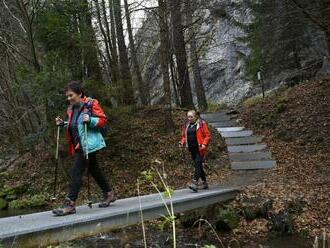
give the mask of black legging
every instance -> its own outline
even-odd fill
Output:
[[[198,181],[200,177],[202,180],[202,181],[206,182],[206,175],[203,169],[203,156],[200,155],[198,147],[194,148],[189,148],[190,153],[191,151],[192,158],[194,162],[195,168],[194,177],[193,179],[197,181]]]
[[[82,184],[82,180],[83,174],[85,170],[87,167],[87,161],[85,156],[81,150],[75,152],[74,159],[74,165],[71,170],[70,192],[68,196],[72,201],[74,201],[78,198],[78,194],[80,190]],[[97,162],[96,155],[97,151],[89,154],[88,162],[89,166],[89,172],[95,180],[98,185],[102,190],[104,194],[111,191],[111,188],[99,167]]]

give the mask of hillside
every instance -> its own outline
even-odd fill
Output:
[[[141,174],[144,170],[149,170],[152,166],[157,168],[161,173],[165,172],[168,184],[173,188],[182,188],[191,180],[193,168],[190,164],[190,154],[186,154],[187,163],[183,162],[178,143],[181,131],[181,127],[185,117],[185,111],[180,109],[173,110],[173,115],[176,127],[176,133],[166,133],[163,118],[163,110],[159,107],[155,106],[147,108],[123,108],[115,110],[106,109],[109,116],[109,130],[106,137],[107,147],[98,154],[99,163],[120,198],[132,196],[137,194],[136,183],[138,178],[142,178]],[[19,198],[14,207],[20,208],[43,205],[43,201],[37,205],[28,201],[35,195],[40,195],[40,199],[48,199],[53,195],[54,169],[56,162],[54,158],[55,150],[47,150],[40,146],[20,157],[10,166],[9,170],[0,175],[5,179],[1,182],[4,190],[12,188],[19,189],[18,195],[13,198]],[[208,158],[210,170],[208,172],[210,182],[217,183],[223,182],[230,172],[226,153],[220,136],[212,129],[213,135]],[[72,166],[72,161],[68,154],[68,150],[63,131],[61,135],[58,186],[58,198],[52,205],[60,203],[66,195],[68,184],[70,167]],[[94,200],[98,200],[99,190],[96,184],[91,179],[91,193]],[[84,203],[87,198],[86,176],[85,181],[78,203]],[[142,195],[153,191],[149,183],[142,183],[141,187]],[[155,162],[157,160],[162,163]]]
[[[245,195],[266,197],[274,200],[274,212],[278,213],[285,211],[290,205],[298,206],[299,210],[294,222],[297,231],[313,236],[322,234],[323,228],[330,229],[330,198],[330,112],[330,78],[325,78],[321,80],[306,83],[272,94],[264,99],[260,98],[250,99],[243,104],[240,115],[244,124],[258,133],[265,136],[265,140],[278,162],[278,166],[274,169],[267,172],[264,180],[255,186],[248,187],[245,191]],[[255,223],[246,223],[245,230],[252,234],[259,226]],[[259,234],[266,230],[261,228]]]

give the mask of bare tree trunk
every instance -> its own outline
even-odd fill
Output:
[[[133,34],[131,24],[130,14],[127,0],[124,0],[126,17],[128,35],[129,37],[129,41],[131,56],[132,62],[137,83],[141,102],[142,105],[148,105],[149,103],[150,96],[149,95],[149,90],[147,86],[143,80],[142,77],[137,57],[136,51]]]
[[[111,40],[112,46],[111,54],[112,54],[113,65],[113,69],[114,73],[113,78],[114,82],[117,84],[120,77],[120,75],[118,63],[118,59],[117,46],[116,41],[117,43],[117,38],[115,26],[114,12],[113,9],[113,1],[111,0],[109,0],[110,19]]]
[[[173,131],[175,126],[173,121],[171,107],[171,92],[170,88],[169,67],[168,69],[169,61],[169,39],[168,35],[167,14],[167,9],[166,4],[164,0],[158,0],[159,8],[159,16],[160,38],[160,57],[161,69],[163,77],[164,96],[165,120],[165,125],[168,132]]]
[[[326,37],[326,40],[328,48],[328,57],[330,60],[330,29],[329,31],[325,33]]]
[[[124,35],[123,30],[123,26],[121,16],[121,9],[120,0],[113,0],[114,14],[116,26],[117,41],[119,53],[120,71],[121,82],[123,87],[122,102],[123,103],[129,105],[135,104],[134,93],[133,91],[131,74],[129,67],[127,49],[125,43]]]
[[[103,37],[103,42],[105,46],[105,51],[107,63],[108,71],[108,73],[110,73],[112,61],[110,53],[110,46],[108,37],[106,32],[103,26],[101,17],[100,8],[98,0],[94,0],[95,5],[96,9],[97,19],[100,30]]]
[[[111,55],[111,62],[110,66],[111,76],[111,81],[115,83],[116,82],[118,81],[118,64],[117,51],[115,51],[115,55],[113,52],[114,52],[114,45],[116,50],[116,41],[114,44],[111,36],[110,27],[108,20],[106,7],[105,0],[101,0],[103,17],[104,24],[105,26],[107,41],[108,42]],[[112,7],[110,1],[109,2],[109,9],[112,10]],[[115,40],[115,36],[114,39]]]
[[[194,107],[192,96],[189,76],[186,50],[185,46],[184,35],[181,17],[181,0],[169,0],[170,11],[171,15],[171,21],[172,31],[174,51],[176,59],[177,69],[178,67],[179,85],[179,90],[181,98],[181,107],[185,107],[192,108]]]
[[[207,104],[204,87],[203,84],[200,72],[199,59],[197,52],[197,45],[195,32],[193,26],[191,26],[190,29],[189,33],[190,43],[190,57],[192,64],[193,75],[194,77],[195,89],[197,97],[198,105],[200,111],[205,111],[207,108]],[[187,23],[188,25],[192,25],[193,21],[193,10],[195,6],[191,6],[191,0],[186,0],[186,13]]]
[[[175,67],[172,56],[170,56],[170,69],[172,81],[172,85],[173,89],[176,106],[180,106],[180,104],[177,88],[177,76],[176,72]]]
[[[27,9],[25,8],[30,7],[21,0],[16,0],[17,5],[21,13],[22,18],[25,25],[28,38],[30,45],[31,54],[33,59],[33,65],[36,72],[40,72],[41,68],[38,60],[37,55],[35,44],[35,41],[33,35],[33,26],[32,28],[33,21],[32,17],[30,17]]]
[[[84,65],[84,70],[85,68],[84,75],[88,78],[92,78],[98,81],[98,82],[102,82],[102,77],[98,59],[97,51],[95,34],[92,25],[92,21],[91,17],[90,8],[87,0],[82,0],[82,10],[80,14],[80,29],[82,33],[82,38],[85,38],[89,45],[89,46],[84,49],[83,57]]]

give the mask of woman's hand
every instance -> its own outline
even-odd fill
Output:
[[[83,117],[83,122],[88,123],[90,120],[90,116],[88,114],[84,114]]]
[[[202,144],[200,147],[201,152],[202,151],[206,151],[207,148],[206,145]]]
[[[64,121],[62,121],[64,120],[59,117],[56,117],[55,120],[57,126],[58,126],[62,125]]]

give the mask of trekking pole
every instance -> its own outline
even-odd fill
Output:
[[[88,203],[87,203],[89,208],[92,208],[92,201],[90,199],[90,180],[89,169],[89,165],[88,148],[88,139],[87,141],[88,134],[87,127],[87,123],[84,123],[85,131],[85,143],[86,155],[87,171],[87,189],[88,193],[87,191],[88,197]]]
[[[59,153],[59,139],[60,131],[60,127],[58,124],[57,129],[57,134],[56,149],[55,158],[56,162],[55,164],[54,181],[54,189],[53,196],[51,200],[56,200],[56,196],[57,180],[58,163]]]

